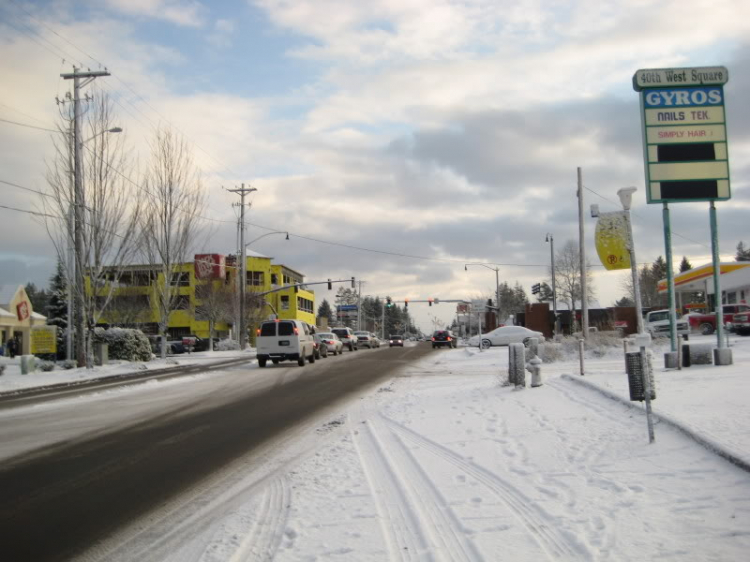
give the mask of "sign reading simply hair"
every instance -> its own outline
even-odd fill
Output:
[[[705,67],[701,68],[650,69],[637,70],[633,78],[633,88],[640,93],[647,192],[648,203],[726,200],[730,199],[730,184],[723,85],[729,80],[726,67]]]

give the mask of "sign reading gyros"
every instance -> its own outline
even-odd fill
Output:
[[[728,71],[723,66],[698,68],[638,70],[633,79],[634,88],[640,92],[647,193],[648,203],[724,200],[730,199],[729,169],[723,84],[728,80]]]

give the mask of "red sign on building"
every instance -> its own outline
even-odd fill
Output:
[[[211,279],[225,279],[226,275],[226,259],[224,255],[216,254],[200,254],[195,256],[194,261],[195,273],[195,277],[202,280]]]
[[[17,307],[17,317],[19,321],[22,321],[28,319],[30,315],[30,309],[28,301],[23,301],[19,303],[18,302]]]

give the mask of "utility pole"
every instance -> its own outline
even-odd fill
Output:
[[[239,325],[239,337],[240,349],[244,350],[246,346],[247,329],[245,325],[245,307],[247,278],[246,255],[246,250],[244,242],[245,224],[245,196],[250,193],[258,190],[251,187],[245,188],[244,182],[240,188],[232,189],[227,191],[240,194],[240,237],[241,259],[237,272],[240,280],[239,308],[240,312]]]
[[[554,245],[554,238],[552,233],[548,233],[546,239],[550,243],[551,257],[551,278],[552,286],[553,312],[554,323],[553,326],[553,335],[557,336],[558,330],[558,319],[556,301],[556,281],[555,268]]]
[[[582,331],[582,337],[588,342],[588,323],[587,284],[584,230],[583,207],[583,194],[582,171],[579,166],[577,169],[578,183],[578,200],[579,222],[579,246],[581,286],[581,309]]]
[[[358,323],[358,330],[362,331],[362,324],[361,303],[362,283],[361,279],[358,283],[359,284],[358,297],[357,320],[358,320],[357,325]]]
[[[109,71],[82,71],[74,66],[73,73],[64,73],[60,75],[64,80],[72,79],[74,88],[73,96],[74,110],[74,207],[75,284],[74,308],[76,336],[75,341],[77,363],[79,367],[85,365],[89,367],[86,349],[86,323],[88,314],[84,314],[84,267],[83,258],[84,250],[83,225],[84,221],[83,214],[84,204],[82,158],[81,151],[83,143],[81,135],[81,122],[80,89],[87,85],[98,77],[109,76]],[[71,328],[69,320],[68,328]]]

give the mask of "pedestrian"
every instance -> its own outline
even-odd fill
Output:
[[[10,358],[13,359],[15,356],[18,350],[18,342],[15,336],[8,341],[8,353]]]

